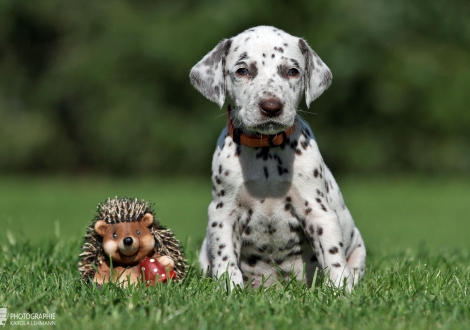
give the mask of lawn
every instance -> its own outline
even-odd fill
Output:
[[[470,325],[470,252],[470,218],[469,214],[470,178],[396,176],[392,177],[347,177],[337,179],[347,203],[365,240],[368,252],[368,269],[365,278],[351,295],[327,288],[320,278],[310,290],[292,281],[282,289],[236,290],[230,293],[223,288],[224,279],[212,281],[202,277],[197,268],[193,268],[183,283],[163,285],[154,288],[136,287],[125,289],[106,284],[101,290],[84,284],[79,280],[76,265],[82,237],[98,203],[115,196],[136,197],[154,202],[156,214],[163,224],[171,228],[183,243],[190,264],[197,265],[197,251],[205,233],[206,213],[211,187],[209,178],[179,178],[119,179],[87,177],[24,178],[0,178],[0,307],[7,307],[9,313],[55,313],[56,328],[81,329],[87,328],[108,329],[276,329],[298,328],[331,329],[468,329]]]

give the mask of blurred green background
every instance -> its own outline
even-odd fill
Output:
[[[467,0],[441,1],[377,0],[297,1],[275,0],[191,0],[116,0],[112,1],[2,0],[0,4],[0,223],[3,229],[0,238],[14,240],[19,234],[37,240],[56,235],[66,238],[82,236],[98,202],[117,195],[150,199],[156,203],[157,215],[183,240],[192,236],[191,249],[202,241],[210,192],[210,162],[217,137],[225,123],[225,113],[190,86],[188,75],[190,68],[220,41],[255,25],[273,25],[294,35],[304,37],[333,72],[334,80],[328,91],[312,104],[305,117],[314,131],[324,158],[337,177],[348,204],[370,249],[386,245],[417,246],[423,242],[437,248],[469,247],[470,218],[467,211],[470,191],[470,4]]]
[[[324,157],[335,172],[387,172],[392,171],[461,172],[470,170],[470,6],[469,0],[439,1],[380,0],[296,1],[271,0],[229,1],[194,0],[190,1],[120,0],[111,1],[1,0],[0,5],[0,169],[4,172],[92,172],[128,175],[136,174],[189,173],[207,174],[215,140],[225,122],[223,112],[193,89],[188,80],[189,69],[221,40],[256,25],[273,25],[294,35],[304,37],[332,70],[334,78],[331,88],[312,105],[306,117],[316,134]]]

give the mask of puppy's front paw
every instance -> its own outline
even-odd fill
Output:
[[[244,284],[242,272],[241,273],[240,269],[237,269],[232,271],[229,274],[231,286],[231,290],[232,290],[238,285],[242,288]]]
[[[338,288],[342,288],[344,287],[349,294],[352,291],[353,287],[353,281],[354,279],[349,267],[345,266],[344,268],[337,270],[335,270],[331,269],[329,274],[330,284],[335,287]]]
[[[236,286],[244,287],[242,286],[244,285],[242,272],[238,268],[234,270],[229,270],[221,272],[220,272],[214,275],[218,277],[218,278],[222,278],[226,279],[224,286],[225,289],[230,291],[234,290]]]

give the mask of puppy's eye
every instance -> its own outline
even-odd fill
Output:
[[[237,73],[238,74],[244,76],[246,76],[250,74],[248,70],[245,68],[241,68],[236,71]]]
[[[117,238],[117,233],[113,233],[113,238]]]
[[[136,230],[136,234],[139,235],[140,235],[140,231],[138,230]]]
[[[287,76],[289,76],[294,77],[298,75],[299,73],[299,71],[297,69],[293,68],[292,68],[288,71]]]

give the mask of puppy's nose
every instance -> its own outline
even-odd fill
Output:
[[[125,246],[131,246],[133,244],[133,240],[132,237],[127,237],[123,239],[123,242]]]
[[[268,99],[259,103],[260,110],[263,115],[270,117],[275,117],[280,115],[283,107],[281,102],[279,100],[275,99]]]

